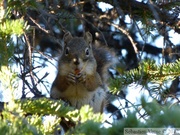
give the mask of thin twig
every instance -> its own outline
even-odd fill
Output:
[[[90,24],[92,27],[93,25],[93,29],[94,28],[101,34],[106,46],[108,46],[108,44],[105,38],[103,33],[100,31],[102,30],[100,30],[92,23],[77,13],[76,12],[75,16],[80,19],[81,19],[86,22]]]
[[[36,21],[37,20],[35,20],[30,16],[27,14],[27,15],[31,21],[35,24],[36,24],[37,27],[44,32],[48,34],[51,33],[49,31],[41,27]]]
[[[24,32],[24,36],[27,44],[28,50],[28,64],[30,76],[33,87],[31,90],[31,92],[34,92],[32,93],[36,95],[34,96],[39,96],[40,94],[38,93],[40,93],[35,84],[35,80],[37,83],[36,79],[33,74],[32,69],[32,55],[31,46],[28,38],[26,34]]]
[[[32,71],[32,55],[30,42],[25,32],[24,35],[27,45],[28,49],[28,65],[29,67],[31,73]],[[26,54],[25,53],[25,55],[26,55]]]
[[[137,42],[136,44],[130,35],[128,31],[113,23],[109,22],[107,22],[107,24],[113,26],[119,30],[124,34],[127,36],[131,43],[134,49],[135,53],[139,56],[139,54],[138,50],[136,46]]]
[[[140,59],[142,57],[146,43],[147,42],[145,37],[144,39],[144,37],[138,25],[139,24],[137,24],[135,19],[133,19],[133,21],[140,35],[144,42],[144,44],[141,50],[142,54],[141,52]]]

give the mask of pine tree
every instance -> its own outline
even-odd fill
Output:
[[[171,127],[176,128],[180,125],[179,116],[180,111],[179,104],[179,79],[180,71],[179,48],[179,43],[175,44],[171,39],[170,32],[180,34],[179,14],[180,10],[180,2],[175,0],[167,1],[155,0],[149,1],[123,0],[103,1],[104,3],[109,4],[108,8],[103,11],[99,1],[68,1],[64,0],[60,1],[56,0],[51,1],[27,0],[23,1],[19,0],[1,0],[0,3],[0,98],[0,122],[0,133],[4,135],[41,134],[53,134],[61,128],[60,123],[65,121],[69,128],[66,134],[81,134],[87,135],[91,134],[104,135],[116,135],[123,134],[125,128],[166,128]],[[50,65],[52,66],[56,60],[56,58],[61,52],[61,40],[64,33],[67,29],[75,35],[82,35],[83,31],[91,31],[94,40],[97,44],[101,44],[113,49],[119,59],[111,79],[110,77],[109,92],[110,98],[108,98],[109,103],[107,106],[106,113],[110,113],[113,118],[113,122],[109,122],[102,114],[95,114],[89,106],[84,106],[79,110],[70,106],[65,102],[61,100],[53,100],[49,98],[49,89],[51,85],[46,78],[52,73],[48,72],[38,73]],[[145,95],[139,98],[141,102],[137,104],[132,103],[126,99],[126,88],[132,84],[142,86],[143,90],[147,90],[153,101],[147,102]],[[110,103],[121,99],[126,102],[125,106],[114,106]],[[160,48],[153,44],[160,36],[163,40],[162,47]],[[121,110],[126,111],[126,116],[122,115]],[[126,56],[121,52],[126,51]],[[133,111],[127,110],[133,107]],[[13,69],[16,65],[18,70]],[[140,42],[138,34],[142,40]],[[148,55],[143,57],[144,53]],[[150,43],[147,39],[151,39]],[[108,127],[104,126],[108,123]]]

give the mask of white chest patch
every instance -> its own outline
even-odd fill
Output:
[[[83,105],[87,105],[87,104],[91,106],[93,108],[94,112],[100,112],[102,108],[101,109],[102,105],[103,101],[104,103],[105,95],[106,95],[105,90],[101,87],[96,88],[96,90],[94,91],[87,91],[87,89],[81,84],[77,84],[79,85],[70,85],[66,91],[62,92],[61,92],[57,95],[60,95],[60,98],[67,100],[71,103],[70,104],[78,109],[80,109]]]
[[[82,97],[74,97],[69,99],[69,103],[70,102],[72,106],[77,107],[75,108],[79,109],[84,105],[88,104],[89,105],[93,108],[94,112],[100,112],[102,108],[101,109],[102,105],[102,104],[105,98],[105,93],[104,89],[103,89],[100,87],[98,87],[95,91],[91,92],[87,92],[86,96]]]

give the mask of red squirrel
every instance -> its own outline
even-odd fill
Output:
[[[109,63],[111,63],[109,57],[105,58],[107,54],[100,49],[93,49],[92,44],[92,37],[91,33],[87,32],[85,33],[84,37],[73,37],[68,31],[63,38],[64,44],[63,48],[63,52],[59,60],[58,65],[58,72],[56,77],[52,85],[50,93],[51,98],[56,99],[61,99],[69,102],[73,106],[79,109],[84,105],[87,104],[91,106],[95,112],[102,112],[105,105],[106,89],[106,84]]]

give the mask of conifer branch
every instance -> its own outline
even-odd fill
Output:
[[[139,66],[137,69],[133,69],[122,74],[115,79],[112,79],[111,82],[111,88],[113,88],[112,92],[114,93],[118,92],[124,87],[125,87],[130,84],[135,83],[145,86],[148,83],[164,83],[164,82],[169,80],[173,80],[177,77],[180,76],[180,60],[175,60],[177,61],[173,63],[169,63],[161,65],[158,65],[154,62],[156,61],[149,60],[147,61],[145,61],[139,64]]]

